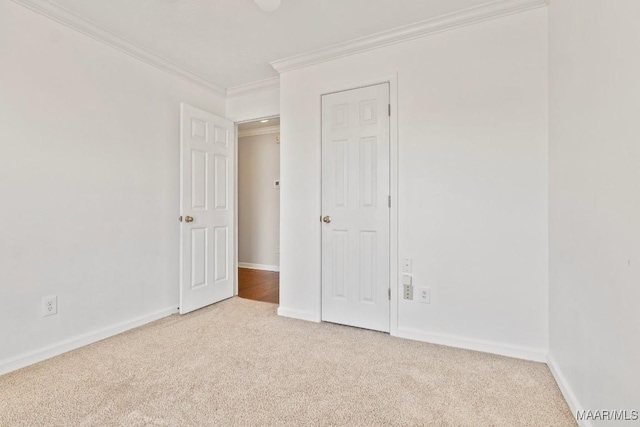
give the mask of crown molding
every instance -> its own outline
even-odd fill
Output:
[[[270,78],[249,83],[228,88],[226,91],[227,97],[232,98],[259,93],[271,90],[278,89],[280,84],[280,80],[279,76]]]
[[[497,18],[522,12],[546,6],[549,0],[499,0],[468,9],[371,35],[355,39],[351,41],[334,45],[328,47],[278,60],[271,62],[272,67],[281,73],[355,54],[431,35]]]
[[[14,2],[96,40],[181,79],[222,96],[226,96],[226,91],[222,88],[172,62],[137,45],[101,27],[51,0],[11,0]]]
[[[280,133],[280,125],[266,127],[251,129],[244,130],[238,132],[238,137],[244,137],[262,135]]]

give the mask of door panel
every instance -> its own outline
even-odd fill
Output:
[[[388,113],[389,97],[388,83],[322,96],[322,217],[331,217],[329,222],[322,222],[322,320],[382,331],[389,331],[390,241],[390,212],[387,200],[390,193],[390,125]]]
[[[192,181],[191,179],[192,207],[193,210],[207,210],[207,176],[209,173],[208,153],[197,150],[191,150],[192,162]]]
[[[215,155],[215,163],[214,161],[215,169],[215,209],[219,211],[223,211],[227,209],[228,205],[229,187],[228,160],[227,156],[219,155]]]
[[[207,285],[207,261],[207,237],[208,233],[206,228],[192,228],[191,233],[191,283],[191,288],[194,288]]]
[[[180,313],[183,314],[233,296],[234,288],[232,269],[234,247],[234,241],[230,236],[234,227],[233,196],[234,152],[232,144],[235,126],[229,121],[185,104],[181,104],[181,213],[182,217],[180,239]],[[186,218],[193,218],[192,222],[186,222]]]
[[[229,275],[228,263],[229,255],[228,249],[229,245],[229,238],[228,227],[215,227],[214,231],[215,239],[215,281],[218,282],[227,280]]]

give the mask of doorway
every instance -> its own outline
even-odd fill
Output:
[[[280,117],[272,117],[238,124],[237,164],[238,240],[238,297],[277,304],[279,303],[279,271],[280,181]]]

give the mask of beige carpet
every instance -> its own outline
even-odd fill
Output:
[[[386,334],[329,324],[318,324],[277,317],[275,305],[234,298],[185,316],[176,315],[10,374],[0,377],[0,426],[425,426],[574,426],[573,418],[546,365],[503,357],[393,338]]]

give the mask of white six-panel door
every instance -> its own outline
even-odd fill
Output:
[[[185,104],[181,104],[181,194],[180,253],[180,313],[183,314],[233,296],[235,275],[233,270],[234,254],[234,168],[235,164],[234,135],[235,127],[232,122]]]
[[[322,320],[375,330],[388,332],[390,327],[390,210],[389,206],[390,184],[390,148],[389,83],[376,85],[322,96]]]

